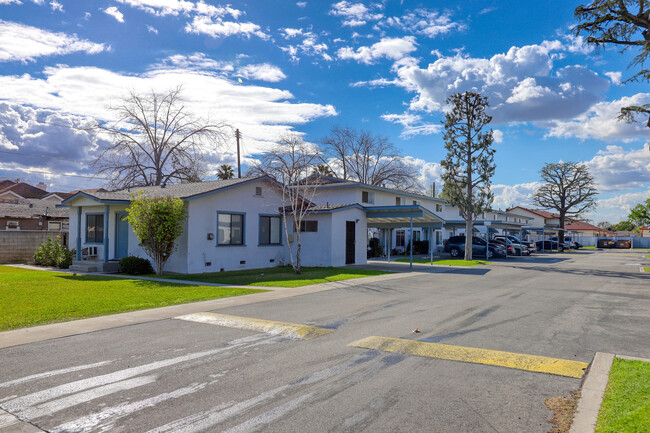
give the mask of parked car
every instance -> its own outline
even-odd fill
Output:
[[[570,248],[567,244],[561,244],[556,241],[550,240],[545,240],[541,241],[537,241],[536,244],[538,251],[545,251],[558,250],[563,251]]]
[[[534,242],[524,241],[520,241],[517,237],[509,235],[507,238],[516,243],[519,243],[528,247],[530,253],[537,251],[537,248],[535,243]]]
[[[577,249],[579,248],[578,244],[574,241],[573,241],[571,237],[565,237],[564,240],[564,244],[568,245],[569,248]],[[558,242],[558,237],[551,237],[550,240]]]
[[[486,241],[477,237],[472,237],[472,255],[478,257],[486,257],[486,245],[487,247],[487,258],[489,259],[495,257],[504,257],[506,254],[506,250],[504,246],[493,242],[486,244]],[[444,251],[450,253],[452,257],[459,257],[464,255],[465,241],[465,236],[453,236],[443,242],[444,247]]]
[[[530,252],[527,246],[524,245],[519,242],[515,242],[511,240],[509,236],[498,235],[493,237],[493,241],[505,245],[507,250],[508,254],[513,255],[520,255],[518,256],[526,255],[530,255]]]

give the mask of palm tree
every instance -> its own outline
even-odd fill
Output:
[[[313,168],[313,174],[316,174],[324,176],[332,177],[336,177],[335,173],[333,171],[328,164],[319,164]]]
[[[234,178],[234,171],[233,167],[228,164],[223,164],[218,168],[217,173],[217,177],[221,180],[225,180]]]

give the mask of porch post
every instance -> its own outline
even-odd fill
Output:
[[[413,217],[410,217],[410,267],[412,270],[413,262]]]
[[[76,249],[76,260],[79,261],[81,260],[81,246],[82,242],[81,237],[81,224],[82,212],[82,208],[80,205],[77,209],[77,228]]]
[[[433,228],[431,227],[429,227],[429,249],[431,265],[433,264],[433,244],[432,246],[433,240]]]
[[[109,225],[109,205],[105,205],[104,220],[104,263],[108,263],[109,245],[109,235],[108,231]]]

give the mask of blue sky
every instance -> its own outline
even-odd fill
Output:
[[[538,171],[544,162],[582,161],[593,170],[602,192],[593,221],[623,219],[631,206],[650,196],[650,130],[641,124],[628,125],[615,120],[621,105],[650,103],[645,84],[620,84],[634,72],[626,68],[633,53],[620,54],[613,48],[597,51],[572,35],[573,10],[580,2],[465,1],[461,2],[252,1],[223,3],[188,0],[116,0],[110,1],[0,0],[0,178],[20,178],[31,182],[46,181],[52,190],[66,191],[102,183],[82,176],[93,175],[89,162],[98,151],[92,135],[83,128],[95,120],[112,121],[109,106],[127,91],[165,90],[182,84],[188,105],[197,115],[226,122],[242,130],[247,162],[268,148],[278,136],[289,131],[303,134],[307,141],[318,142],[335,123],[386,135],[400,148],[405,159],[417,169],[422,183],[440,182],[440,161],[444,156],[441,124],[448,94],[472,89],[488,96],[494,121],[497,171],[493,180],[497,208],[527,203],[539,180]],[[206,149],[213,164],[234,162],[234,139],[221,149]]]

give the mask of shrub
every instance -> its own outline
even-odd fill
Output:
[[[72,264],[73,258],[75,254],[75,250],[69,250],[61,241],[60,236],[57,236],[55,240],[50,237],[39,246],[33,257],[35,264],[42,266],[52,266],[64,269],[68,268]]]
[[[381,257],[383,253],[383,249],[380,244],[380,240],[377,238],[372,237],[369,241],[369,246],[368,257],[372,258],[375,257]]]
[[[131,275],[152,274],[154,271],[150,261],[148,259],[134,256],[128,256],[120,259],[119,264],[121,272]]]
[[[429,241],[427,240],[421,240],[419,241],[413,241],[413,250],[414,254],[428,254]],[[410,242],[406,247],[406,254],[410,253]]]

